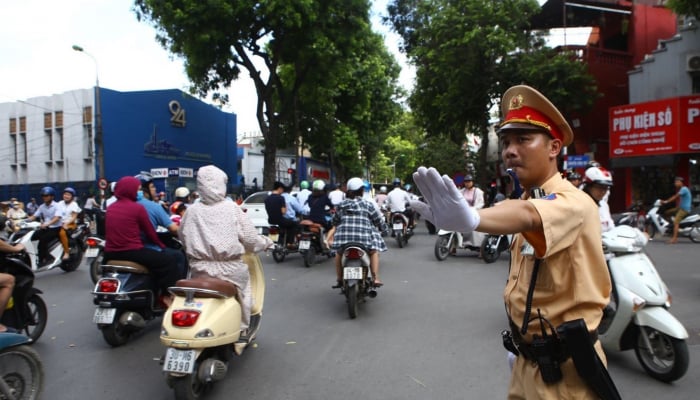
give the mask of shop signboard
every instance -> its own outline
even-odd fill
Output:
[[[680,98],[680,141],[679,145],[681,153],[696,152],[700,152],[700,95],[694,96],[686,96]]]
[[[643,156],[678,153],[680,149],[679,136],[679,129],[681,125],[680,98],[673,98],[627,105],[610,108],[609,112],[610,158],[620,157]]]

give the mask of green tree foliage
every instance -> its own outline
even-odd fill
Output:
[[[515,84],[526,83],[543,91],[557,104],[568,104],[572,110],[581,110],[593,104],[595,87],[583,64],[570,54],[559,54],[544,47],[541,35],[531,30],[529,21],[539,10],[539,4],[533,0],[488,1],[474,0],[393,0],[388,7],[390,23],[403,40],[403,49],[416,68],[416,86],[409,100],[418,124],[424,128],[428,137],[444,139],[430,142],[431,146],[439,147],[449,141],[459,146],[464,142],[466,131],[482,136],[482,147],[477,168],[481,177],[493,176],[492,166],[486,164],[486,149],[488,145],[487,129],[490,111],[507,88]]]
[[[684,15],[693,16],[698,19],[700,19],[700,2],[697,0],[668,0],[665,5],[679,15]]]
[[[256,114],[266,147],[265,157],[264,186],[269,188],[276,177],[274,168],[278,144],[288,142],[289,121],[294,121],[293,113],[300,111],[295,105],[299,90],[305,86],[313,70],[322,65],[334,71],[334,65],[347,59],[357,52],[358,43],[362,43],[369,26],[369,5],[367,0],[270,0],[262,2],[249,0],[168,0],[134,0],[137,18],[150,21],[156,28],[158,41],[172,53],[184,58],[186,72],[193,85],[193,90],[203,95],[228,87],[245,70],[253,81],[258,95]],[[282,65],[293,66],[293,76],[283,81],[279,75]]]

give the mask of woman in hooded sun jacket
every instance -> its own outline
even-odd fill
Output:
[[[226,189],[228,178],[225,172],[210,164],[199,169],[197,177],[197,189],[200,195],[200,201],[190,205],[181,220],[179,235],[186,250],[192,277],[207,276],[229,281],[239,288],[238,294],[242,309],[242,330],[247,329],[250,317],[251,301],[251,287],[248,266],[242,259],[242,255],[247,252],[258,252],[274,246],[274,242],[267,237],[258,234],[255,227],[248,217],[236,203],[226,198]]]

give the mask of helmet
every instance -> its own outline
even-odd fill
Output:
[[[170,211],[172,214],[176,214],[178,210],[183,203],[179,201],[175,201],[170,207]]]
[[[174,195],[175,195],[176,198],[183,198],[187,197],[190,193],[189,189],[185,187],[178,187],[175,191]]]
[[[362,179],[357,177],[353,178],[352,178],[347,181],[346,187],[348,191],[356,191],[364,188],[364,183]]]
[[[567,176],[567,178],[569,181],[574,180],[581,180],[582,178],[580,174],[574,171],[571,171]]]
[[[302,180],[300,183],[300,188],[303,189],[308,189],[309,187],[309,182],[305,180]]]
[[[325,186],[325,184],[323,180],[315,180],[313,183],[313,190],[318,190],[320,191],[324,190]],[[308,183],[307,181],[307,185],[308,187]],[[306,182],[305,180],[304,182]]]
[[[413,190],[412,189],[412,185],[410,184],[405,184],[404,186],[404,190],[407,191]]]
[[[587,164],[585,168],[585,170],[586,170],[593,167],[601,167],[601,164],[598,162],[594,160],[590,160]]]
[[[364,183],[364,187],[366,192],[367,191],[369,192],[371,189],[371,185],[369,181],[365,180]]]
[[[66,187],[63,191],[63,193],[70,193],[74,198],[77,195],[76,190],[71,187]]]
[[[473,181],[473,176],[471,175],[465,175],[464,179],[462,179],[466,182],[467,181]]]
[[[400,178],[396,177],[393,180],[393,185],[396,186],[400,186],[401,182]]]
[[[381,186],[380,189],[380,193],[387,193],[387,187],[385,186]]]
[[[586,170],[585,173],[584,183],[589,184],[594,183],[611,187],[613,186],[612,177],[609,171],[602,167],[591,167]]]
[[[46,195],[55,196],[55,192],[54,188],[48,186],[41,188],[40,195],[42,196]]]
[[[152,175],[148,172],[143,172],[143,171],[136,175],[135,174],[135,178],[139,179],[141,183],[141,187],[145,189],[148,189],[150,184],[153,180],[153,179]]]

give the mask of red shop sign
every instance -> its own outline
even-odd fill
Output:
[[[649,102],[627,105],[610,108],[609,114],[610,158],[640,156],[679,153],[679,128],[681,123],[680,106],[680,98],[674,98]]]
[[[693,152],[700,152],[700,96],[696,95],[697,96],[686,96],[680,98],[680,137],[679,148],[682,153]]]

